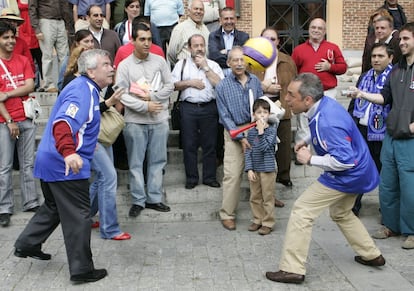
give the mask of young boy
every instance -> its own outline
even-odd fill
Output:
[[[274,157],[277,141],[277,126],[267,124],[270,113],[270,105],[266,100],[260,99],[256,99],[253,105],[253,115],[256,122],[256,127],[249,130],[247,139],[251,146],[245,152],[245,170],[248,174],[248,178],[250,182],[250,204],[253,215],[253,222],[248,229],[250,231],[258,231],[262,235],[266,235],[270,233],[275,223],[274,212],[274,206],[275,200],[274,196],[275,190],[276,168],[275,155]]]

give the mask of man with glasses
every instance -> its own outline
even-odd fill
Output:
[[[298,73],[303,73],[307,72],[315,74],[319,77],[323,85],[324,95],[335,99],[337,94],[337,80],[336,75],[340,75],[345,73],[347,69],[347,65],[340,49],[336,44],[329,42],[325,40],[326,30],[326,22],[320,18],[314,18],[309,25],[309,39],[304,43],[296,47],[295,48],[292,53],[292,58],[296,64]],[[296,143],[307,138],[310,134],[307,120],[302,113],[298,115],[297,125],[298,127],[296,134]],[[296,161],[295,164],[301,164]]]

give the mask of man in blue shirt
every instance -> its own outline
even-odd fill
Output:
[[[41,260],[50,260],[52,255],[41,252],[41,246],[57,227],[61,223],[68,261],[71,281],[80,283],[97,281],[105,277],[108,272],[104,269],[94,269],[90,245],[91,229],[89,190],[90,165],[96,146],[100,123],[99,98],[99,91],[113,82],[114,71],[108,51],[99,50],[88,50],[83,53],[78,60],[80,77],[70,82],[60,94],[51,113],[37,152],[34,171],[34,176],[40,179],[45,202],[32,218],[15,243],[15,256],[24,258],[29,257]]]
[[[243,57],[243,48],[236,46],[229,52],[227,64],[231,68],[232,73],[220,82],[216,87],[217,98],[216,96],[219,118],[219,122],[225,127],[224,136],[224,160],[223,197],[222,206],[220,210],[220,218],[224,227],[229,230],[235,230],[236,226],[235,221],[236,217],[235,213],[239,200],[240,186],[244,168],[244,151],[251,146],[243,133],[232,139],[229,134],[229,130],[234,130],[252,121],[251,108],[253,101],[259,97],[263,96],[260,80],[254,75],[246,72],[246,64]]]
[[[322,84],[319,78],[311,73],[304,73],[297,76],[289,85],[286,100],[288,105],[294,114],[304,112],[309,121],[311,135],[303,141],[295,145],[298,161],[304,164],[321,167],[324,171],[318,180],[308,187],[294,203],[287,227],[284,244],[279,265],[280,270],[276,272],[267,272],[266,276],[269,280],[286,283],[303,283],[306,271],[305,266],[311,239],[313,223],[324,209],[328,208],[332,219],[338,226],[346,238],[350,246],[358,255],[353,259],[360,264],[379,267],[385,264],[385,260],[362,223],[351,211],[358,193],[365,193],[374,189],[379,184],[379,176],[375,164],[372,159],[365,141],[351,117],[345,109],[333,99],[325,96]],[[307,145],[312,144],[317,155],[312,155],[311,150]]]

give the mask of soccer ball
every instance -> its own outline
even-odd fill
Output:
[[[244,58],[247,65],[251,70],[256,71],[263,71],[272,64],[276,57],[277,51],[273,43],[269,39],[262,37],[254,37],[247,40],[243,47]]]

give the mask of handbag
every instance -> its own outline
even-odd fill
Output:
[[[112,106],[105,111],[101,114],[100,131],[98,137],[98,141],[105,146],[109,146],[113,144],[121,132],[125,125],[124,117]]]
[[[32,119],[33,123],[40,115],[42,110],[41,106],[34,96],[30,95],[29,95],[27,99],[25,101],[22,97],[22,102],[26,118],[31,119]],[[18,88],[14,81],[10,74],[9,70],[7,68],[4,64],[2,60],[0,58],[0,64],[10,81],[14,89]]]
[[[22,100],[23,105],[26,118],[31,119],[32,119],[33,122],[39,117],[42,111],[41,106],[34,96],[30,95],[29,96],[26,100]]]
[[[181,117],[180,110],[180,102],[181,91],[179,91],[176,101],[173,104],[173,106],[171,112],[171,121],[172,129],[175,130],[180,130]],[[182,81],[184,67],[186,63],[186,59],[184,59],[183,62],[181,70],[181,79]]]

